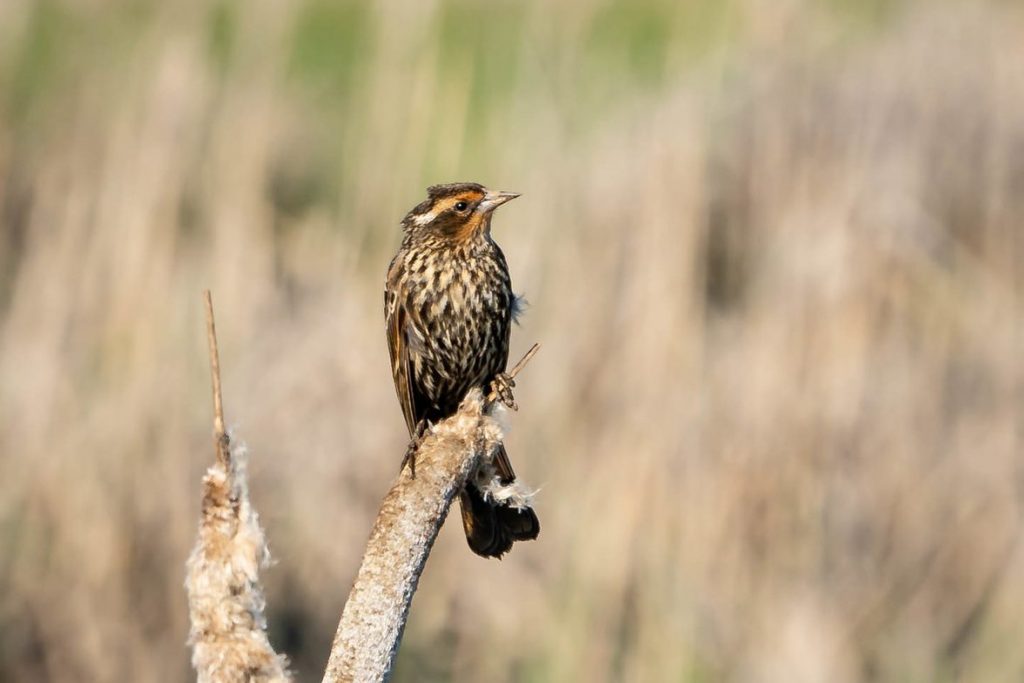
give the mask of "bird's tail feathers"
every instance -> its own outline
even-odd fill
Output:
[[[493,466],[484,465],[464,488],[460,497],[463,524],[468,543],[473,552],[484,557],[500,557],[511,549],[514,542],[534,539],[538,536],[540,527],[538,518],[530,504],[533,493],[516,481],[504,447],[500,446],[495,456]]]

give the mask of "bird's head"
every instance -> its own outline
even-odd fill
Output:
[[[467,241],[489,231],[492,213],[499,206],[519,196],[517,193],[492,191],[476,183],[455,183],[442,185],[428,187],[428,198],[412,209],[403,220],[402,225],[408,235],[432,235],[456,242]]]

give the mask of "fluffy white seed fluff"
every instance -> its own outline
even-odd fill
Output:
[[[258,571],[269,564],[270,555],[257,515],[250,503],[245,469],[247,456],[244,446],[232,446],[230,464],[227,468],[218,463],[210,467],[203,479],[202,515],[196,544],[187,562],[186,588],[188,593],[191,626],[189,642],[193,649],[192,661],[199,683],[290,682],[286,658],[273,650],[266,633],[265,602]]]

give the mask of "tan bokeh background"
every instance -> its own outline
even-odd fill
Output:
[[[183,565],[196,530],[200,474],[213,459],[201,289],[211,287],[217,305],[227,419],[251,449],[252,494],[278,563],[266,573],[272,641],[291,656],[301,680],[317,680],[373,516],[406,446],[389,373],[382,324],[382,275],[399,239],[398,221],[432,183],[469,179],[524,194],[497,214],[494,232],[531,307],[512,337],[514,358],[538,340],[544,347],[521,377],[508,448],[521,476],[538,487],[542,535],[498,563],[471,555],[456,523],[443,529],[414,603],[396,681],[1010,681],[1024,676],[1024,556],[1020,547],[1024,405],[1024,10],[1015,2],[800,0],[507,2],[146,0],[4,0],[0,5],[0,680],[188,681]]]

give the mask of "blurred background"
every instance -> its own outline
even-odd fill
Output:
[[[1009,681],[1024,678],[1024,551],[1020,546],[1024,481],[1024,6],[1008,0],[801,0],[487,1],[2,0],[0,23],[0,676],[4,681],[185,681],[190,679],[183,566],[198,524],[200,477],[214,457],[201,289],[211,287],[217,312],[228,422],[250,447],[253,495],[278,563],[265,573],[271,636],[304,681],[318,680],[378,503],[395,475],[407,438],[389,372],[382,317],[382,281],[405,214],[434,182],[473,181],[524,194],[496,215],[494,232],[531,307],[513,336],[513,359],[538,340],[543,348],[520,378],[508,447],[521,478],[538,488],[542,535],[497,563],[471,555],[456,522],[443,529],[412,607],[396,681]]]

